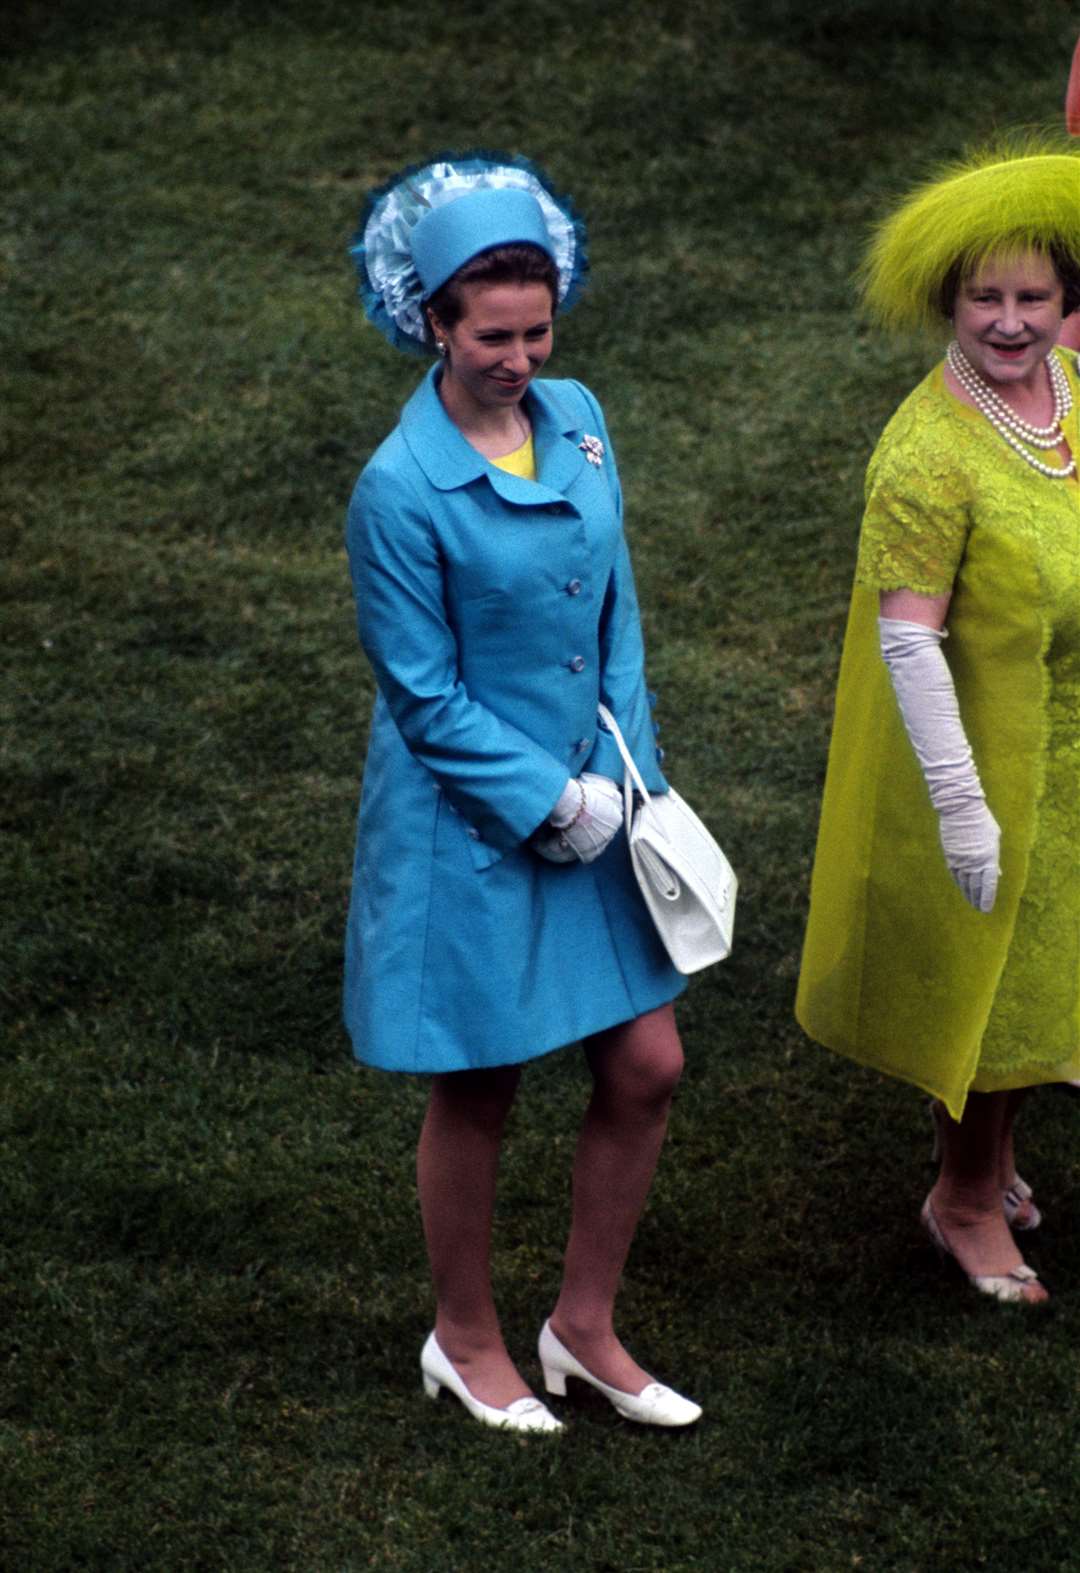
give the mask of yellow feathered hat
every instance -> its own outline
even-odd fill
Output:
[[[943,317],[942,292],[950,276],[962,275],[992,253],[1014,254],[1031,249],[1047,252],[1052,248],[1080,261],[1080,149],[1072,141],[1028,138],[1025,142],[979,150],[913,190],[875,231],[862,265],[862,292],[869,310],[888,327],[905,328],[939,325]]]

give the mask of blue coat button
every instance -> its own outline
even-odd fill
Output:
[[[468,829],[468,834],[471,839],[478,840],[480,839],[480,832],[474,827],[470,826]]]
[[[585,752],[590,748],[592,740],[589,738],[581,738],[575,745],[575,752]]]
[[[569,667],[572,672],[579,673],[584,670],[586,664],[584,656],[576,655],[569,660]]]
[[[571,596],[577,596],[583,588],[581,579],[574,578],[569,581],[566,586],[566,593]]]

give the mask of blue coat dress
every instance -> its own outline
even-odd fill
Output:
[[[660,946],[633,878],[623,833],[593,864],[552,864],[532,851],[527,839],[547,818],[570,776],[587,769],[622,780],[622,764],[612,738],[597,728],[597,699],[612,709],[650,789],[664,791],[644,677],[640,621],[622,523],[621,492],[601,409],[576,381],[538,381],[525,395],[534,433],[537,482],[501,471],[470,446],[442,408],[435,366],[406,405],[399,425],[364,468],[351,499],[346,534],[361,641],[374,670],[378,689],[363,780],[346,948],[344,1015],[359,1060],[406,1072],[442,1072],[519,1063],[673,1000],[685,985]],[[604,444],[599,466],[580,447],[587,434]]]

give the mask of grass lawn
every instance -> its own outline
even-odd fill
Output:
[[[996,128],[1058,122],[1078,16],[1066,1],[600,0],[582,6],[298,0],[20,0],[0,67],[0,361],[3,575],[0,1199],[0,1568],[17,1573],[152,1571],[814,1573],[1077,1568],[1080,1108],[1048,1091],[1031,1104],[1022,1159],[1048,1221],[1030,1250],[1055,1299],[1034,1316],[983,1302],[937,1264],[915,1225],[931,1170],[924,1100],[805,1042],[791,1009],[864,466],[881,424],[937,353],[933,345],[885,341],[858,318],[850,279],[868,222],[912,176]],[[617,448],[670,776],[715,826],[742,879],[736,955],[693,982],[680,1011],[689,1062],[660,1174],[627,1270],[620,1325],[635,1353],[706,1406],[701,1426],[674,1436],[629,1427],[598,1398],[571,1402],[567,1434],[549,1443],[497,1436],[422,1398],[417,1358],[432,1312],[411,1169],[425,1086],[356,1068],[339,1025],[341,943],[371,681],[358,650],[340,530],[351,483],[420,373],[362,323],[345,250],[366,189],[408,160],[470,144],[521,150],[543,162],[589,220],[594,285],[560,330],[553,374],[583,377],[602,399]],[[572,1049],[529,1071],[504,1157],[495,1270],[509,1341],[534,1379],[533,1341],[558,1284],[570,1155],[587,1083]]]

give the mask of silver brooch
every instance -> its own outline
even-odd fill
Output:
[[[602,464],[605,450],[602,441],[596,436],[589,434],[584,434],[583,439],[578,446],[584,453],[589,463],[598,467]]]

